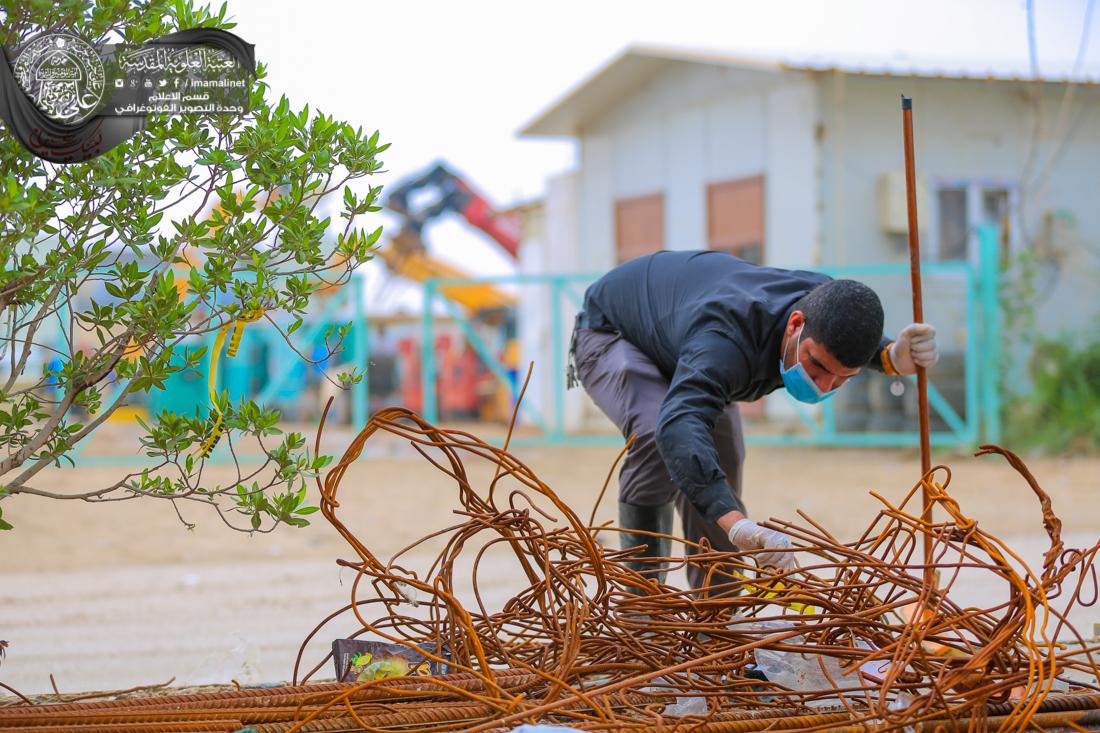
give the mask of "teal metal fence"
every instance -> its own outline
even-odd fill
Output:
[[[248,396],[260,406],[284,404],[300,397],[304,372],[309,366],[274,326],[262,319],[245,327],[237,356],[229,359],[224,352],[220,361],[218,389],[228,391],[232,403]],[[364,281],[361,275],[354,275],[348,284],[327,297],[322,306],[305,320],[305,325],[291,336],[298,348],[320,342],[326,330],[350,322],[351,326],[343,343],[344,360],[355,366],[362,375],[361,381],[351,386],[348,396],[352,425],[364,425],[368,418],[369,360],[369,323],[364,307]],[[177,372],[168,379],[163,390],[150,390],[146,405],[151,417],[163,410],[186,415],[206,415],[210,408],[207,377],[216,334],[212,333],[192,345],[209,347],[202,372]],[[139,451],[124,456],[96,455],[89,452],[92,441],[84,440],[67,454],[76,461],[78,467],[101,466],[127,466],[151,461]],[[232,456],[226,440],[221,440],[208,459],[212,463],[252,463],[267,460],[263,454],[238,451]],[[107,389],[104,404],[111,404],[129,388],[129,380],[120,380]],[[263,365],[257,363],[257,354],[264,354]],[[257,392],[254,387],[259,380],[262,384]]]
[[[998,376],[1000,371],[999,236],[995,226],[979,231],[980,255],[978,262],[923,263],[927,319],[937,325],[942,343],[961,339],[961,390],[943,390],[942,370],[930,372],[929,402],[938,424],[931,437],[934,445],[970,446],[979,441],[998,442],[1001,430]],[[581,432],[568,429],[565,366],[572,318],[581,306],[585,287],[599,277],[598,273],[519,274],[482,278],[450,278],[429,280],[423,284],[424,302],[420,324],[420,361],[423,416],[434,423],[441,420],[437,395],[439,368],[434,336],[440,310],[455,325],[494,377],[506,385],[515,401],[521,382],[480,332],[474,319],[440,293],[443,287],[493,285],[523,291],[538,288],[545,292],[540,319],[547,323],[549,363],[535,365],[549,381],[542,400],[525,399],[519,412],[528,427],[513,440],[513,445],[622,445],[622,436],[609,432]],[[752,423],[746,430],[746,442],[752,444],[843,446],[906,446],[919,444],[915,417],[900,429],[854,429],[844,423],[851,406],[844,406],[842,396],[853,389],[847,385],[841,395],[815,409],[777,394],[770,399],[786,400],[785,413],[797,421],[799,430],[769,431],[766,424]],[[296,344],[313,344],[330,325],[351,321],[352,326],[344,346],[349,361],[363,371],[363,378],[347,396],[352,426],[364,425],[368,417],[370,339],[367,314],[363,308],[363,279],[358,276],[328,299],[295,335]],[[247,326],[241,354],[251,347],[267,349],[269,369],[253,399],[260,404],[277,404],[299,391],[302,362],[272,326],[259,322]],[[832,276],[881,281],[876,290],[893,293],[894,318],[906,322],[901,304],[908,308],[908,267],[905,263],[820,268]],[[238,359],[223,359],[221,386],[237,397],[254,392],[255,370]],[[206,404],[206,382],[203,376],[198,391],[179,384],[165,394],[187,399],[186,412]],[[142,458],[83,455],[86,442],[70,454],[82,465],[128,465]],[[224,441],[211,458],[216,462],[230,459]],[[125,384],[116,384],[112,391],[127,389]],[[260,458],[238,455],[236,459]]]
[[[440,294],[440,288],[451,286],[505,286],[549,288],[549,297],[552,371],[557,375],[552,381],[553,397],[550,415],[544,415],[531,399],[520,403],[520,414],[540,429],[541,437],[523,436],[519,442],[576,443],[611,443],[607,436],[571,435],[565,429],[566,419],[565,415],[566,389],[564,373],[568,346],[564,326],[571,321],[583,301],[583,287],[597,279],[597,274],[569,274],[517,274],[478,278],[436,278],[425,281],[420,340],[421,352],[421,379],[423,414],[429,422],[439,421],[437,393],[438,367],[434,345],[435,305],[441,306],[488,369],[501,381],[508,385],[513,401],[518,399],[522,381],[514,379],[497,354],[492,352],[475,327],[472,319],[453,303]]]
[[[1000,266],[998,229],[989,226],[978,232],[981,244],[978,262],[923,262],[926,319],[937,326],[943,348],[957,347],[951,354],[961,360],[961,398],[950,399],[940,388],[942,378],[934,368],[929,374],[929,404],[937,423],[931,437],[934,445],[971,446],[981,440],[995,443],[1000,437],[1000,398],[998,389],[1000,322],[999,292]],[[424,417],[433,423],[440,420],[436,392],[438,369],[433,337],[436,324],[435,306],[439,304],[491,372],[509,387],[514,401],[520,389],[498,356],[488,347],[469,316],[439,293],[442,287],[495,285],[512,287],[522,293],[525,288],[549,289],[550,366],[535,365],[551,378],[549,409],[541,409],[527,399],[520,406],[520,414],[535,431],[522,433],[513,443],[556,445],[622,444],[622,436],[576,432],[567,429],[565,370],[569,325],[580,306],[584,287],[600,275],[590,274],[519,274],[480,278],[442,278],[425,281],[421,331],[421,380]],[[842,446],[918,446],[917,419],[899,429],[844,429],[838,418],[840,396],[815,409],[785,397],[790,405],[786,411],[801,423],[801,430],[775,433],[756,423],[746,430],[746,442],[752,444]],[[818,268],[831,276],[883,282],[878,291],[889,291],[894,322],[909,323],[908,263]],[[909,391],[915,390],[915,379],[909,378]]]

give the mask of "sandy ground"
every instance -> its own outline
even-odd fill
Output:
[[[186,531],[168,502],[150,499],[103,504],[18,497],[5,502],[4,515],[17,529],[0,535],[0,637],[10,642],[7,658],[0,663],[0,680],[26,693],[49,691],[51,672],[62,692],[119,688],[174,679],[176,684],[288,681],[300,643],[313,627],[349,601],[352,573],[335,565],[335,558],[353,556],[341,537],[316,513],[311,527],[253,535],[231,531],[205,506],[183,507],[186,518],[199,526]],[[880,508],[869,489],[897,501],[914,484],[919,463],[913,450],[810,450],[754,448],[746,465],[746,497],[752,516],[793,518],[800,508],[841,539],[854,539]],[[347,475],[342,488],[342,518],[377,555],[386,557],[420,537],[457,521],[455,484],[402,442],[379,438]],[[1046,546],[1036,499],[1022,479],[1000,458],[937,453],[935,461],[950,464],[954,474],[950,489],[966,513],[1009,543],[1035,568]],[[1063,519],[1068,546],[1092,544],[1100,533],[1100,459],[1030,459],[1029,464]],[[516,453],[567,502],[586,518],[618,449],[613,448],[517,449]],[[35,482],[56,491],[78,492],[115,481],[126,471],[117,467],[51,470]],[[491,607],[520,587],[513,567],[503,558],[494,558],[480,578]],[[352,618],[332,623],[305,652],[309,667],[322,657],[330,641],[357,628]],[[1003,589],[988,580],[960,584],[958,601],[985,605]],[[132,437],[122,431],[99,440],[97,453],[125,452]],[[473,460],[469,466],[474,486],[487,486],[492,469]],[[1090,636],[1100,614],[1084,608],[1073,619]],[[331,431],[328,450],[341,452],[351,435]],[[599,519],[612,519],[615,504],[613,490],[596,513]],[[404,565],[425,571],[427,553],[415,551]],[[222,465],[211,474],[218,482],[232,481],[231,467]]]

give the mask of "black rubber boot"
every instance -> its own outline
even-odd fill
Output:
[[[674,515],[674,504],[670,503],[656,506],[639,506],[619,501],[619,524],[623,529],[666,534],[671,534]],[[628,532],[619,533],[621,550],[641,545],[646,546],[640,555],[636,552],[634,558],[648,558],[667,557],[671,551],[671,540],[654,538],[647,535]],[[626,564],[632,569],[663,583],[666,575],[664,566],[651,562],[631,561]]]

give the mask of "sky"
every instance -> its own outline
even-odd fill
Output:
[[[255,45],[257,60],[267,65],[272,92],[372,131],[392,146],[382,156],[386,169],[370,183],[388,185],[439,160],[445,160],[500,206],[540,197],[547,177],[576,165],[571,141],[519,138],[518,130],[630,44],[653,44],[713,50],[771,58],[941,64],[946,68],[1012,68],[1027,73],[1031,65],[1026,4],[1023,0],[664,0],[557,0],[552,3],[517,0],[316,0],[308,5],[287,0],[228,0],[228,13],[238,24],[234,32]],[[1034,0],[1035,60],[1041,73],[1065,71],[1075,66],[1090,0]],[[437,256],[487,275],[508,270],[509,264],[480,233],[453,219],[429,227],[425,236]],[[1100,12],[1093,9],[1079,71],[1095,75],[1100,71]],[[375,293],[379,272],[373,272],[371,290]]]

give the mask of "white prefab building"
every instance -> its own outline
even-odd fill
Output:
[[[797,64],[660,48],[629,48],[525,126],[520,135],[575,138],[578,148],[578,168],[549,182],[544,205],[525,247],[523,266],[538,272],[601,272],[626,259],[660,249],[716,248],[777,267],[847,266],[908,260],[900,96],[913,97],[922,256],[928,261],[977,259],[979,226],[996,223],[1002,230],[1002,256],[1010,264],[1022,250],[1035,254],[1041,281],[1035,321],[1046,334],[1085,327],[1100,309],[1100,85],[1087,77],[1026,79],[1003,74]],[[954,296],[932,283],[926,317],[940,326],[945,354],[961,349],[967,338]],[[549,323],[533,305],[520,321],[527,354],[541,364],[551,363]],[[869,282],[885,300],[888,330],[909,322],[909,284],[900,279]],[[545,405],[552,400],[546,380],[532,397]],[[579,419],[583,399],[570,395],[571,422]]]

